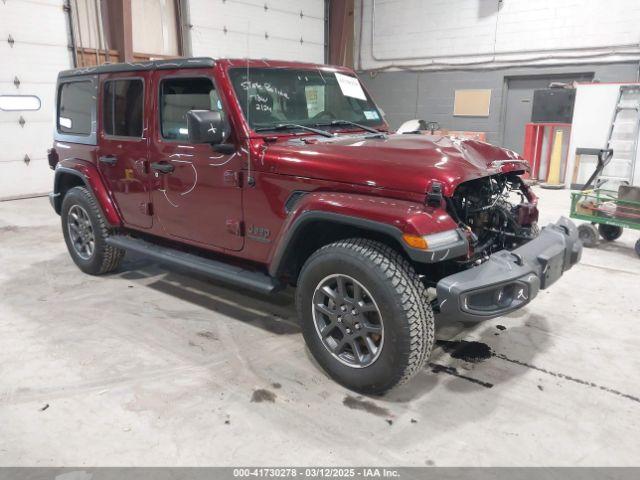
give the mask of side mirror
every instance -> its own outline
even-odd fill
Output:
[[[206,143],[214,145],[225,143],[229,135],[230,128],[221,111],[201,110],[190,110],[186,113],[188,132],[188,136],[190,143],[197,143],[195,144]]]

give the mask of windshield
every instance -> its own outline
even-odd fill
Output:
[[[354,122],[368,126],[382,126],[383,121],[379,111],[356,77],[340,73],[315,70],[301,70],[285,68],[232,68],[229,72],[232,84],[246,119],[252,129],[263,130],[283,124],[295,124],[307,126],[332,126],[330,122],[341,121]],[[340,125],[343,129],[349,125]]]

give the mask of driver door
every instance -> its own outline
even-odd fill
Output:
[[[158,223],[163,235],[178,240],[187,240],[206,246],[211,246],[232,250],[241,250],[243,246],[241,188],[239,183],[241,164],[240,156],[235,153],[228,154],[218,153],[208,144],[189,144],[186,114],[188,110],[224,110],[210,69],[191,69],[182,73],[158,70],[154,74],[154,86],[157,92],[158,105],[154,136],[149,156],[152,179],[152,193],[154,216]]]

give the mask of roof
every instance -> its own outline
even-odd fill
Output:
[[[60,72],[58,77],[66,77],[82,75],[91,75],[105,73],[137,71],[143,71],[169,69],[213,67],[215,64],[215,59],[208,57],[196,57],[192,58],[182,58],[155,60],[143,62],[123,63],[111,63],[98,66],[84,67],[66,70]]]
[[[342,71],[350,74],[352,70],[346,67],[290,61],[262,59],[234,59],[228,58],[218,59],[214,59],[210,57],[193,57],[191,58],[182,58],[166,59],[142,62],[126,63],[111,63],[98,66],[84,67],[61,71],[58,76],[62,78],[83,75],[92,75],[104,73],[144,71],[189,68],[202,68],[213,67],[216,63],[232,67],[240,66],[286,68],[315,68],[333,71]]]

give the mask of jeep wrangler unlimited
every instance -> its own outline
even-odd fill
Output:
[[[430,354],[434,339],[434,317],[478,322],[522,308],[580,259],[581,247],[574,224],[563,218],[538,232],[537,197],[521,178],[529,166],[517,153],[480,142],[431,135],[391,134],[378,108],[351,69],[277,61],[194,58],[112,65],[62,71],[58,78],[55,134],[48,161],[56,173],[50,202],[61,217],[63,235],[72,259],[83,272],[96,275],[116,270],[127,250],[145,254],[161,263],[186,268],[198,274],[261,293],[271,293],[289,285],[296,286],[296,303],[306,343],[319,364],[339,383],[362,393],[380,394],[415,375]]]

